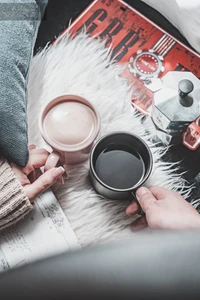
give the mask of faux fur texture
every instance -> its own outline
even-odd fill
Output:
[[[131,106],[131,94],[126,81],[119,76],[121,69],[110,61],[110,56],[109,49],[105,49],[103,44],[98,40],[89,38],[82,33],[72,40],[67,34],[59,42],[45,49],[34,57],[31,68],[29,84],[29,105],[28,109],[29,117],[29,142],[34,143],[41,147],[46,145],[40,135],[38,124],[39,115],[43,106],[54,98],[61,95],[68,94],[75,94],[84,97],[90,101],[96,106],[100,113],[101,119],[101,135],[114,131],[126,131],[137,134],[145,140],[149,145],[153,154],[154,160],[154,166],[152,174],[146,185],[157,185],[174,190],[181,189],[185,186],[185,182],[171,169],[172,165],[162,162],[161,158],[163,153],[166,149],[162,148],[158,148],[150,142],[151,134],[147,135],[139,117],[135,113]],[[89,166],[88,162],[84,163],[85,164],[68,167],[68,172],[71,178],[62,186],[58,186],[54,188],[55,194],[72,226],[75,231],[80,242],[84,246],[89,245],[131,234],[129,225],[134,219],[126,216],[125,211],[128,203],[124,202],[107,200],[96,194],[91,185],[88,174]]]

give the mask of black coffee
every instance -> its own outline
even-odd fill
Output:
[[[133,187],[142,179],[144,175],[145,169],[144,163],[140,155],[131,147],[117,144],[110,144],[105,150],[101,152],[96,161],[95,166],[95,170],[97,175],[102,182],[109,186],[113,188],[120,189],[128,189]]]

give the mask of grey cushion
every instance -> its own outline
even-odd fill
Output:
[[[27,1],[17,0],[0,0],[0,155],[7,158],[21,166],[25,166],[28,160],[28,141],[27,118],[27,85],[30,61],[32,56],[34,44],[38,28],[48,0],[31,0]]]

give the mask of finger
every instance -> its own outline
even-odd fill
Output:
[[[126,210],[126,214],[129,216],[135,215],[139,210],[140,208],[137,202],[135,201],[133,201],[128,207]]]
[[[50,153],[44,148],[37,148],[30,150],[33,152],[31,153],[38,154],[43,154],[47,152]]]
[[[174,195],[174,192],[172,191],[170,191],[164,188],[156,186],[152,186],[154,187],[150,187],[149,189],[153,195],[157,200],[165,198],[168,196],[172,195],[172,192]]]
[[[54,168],[46,172],[38,178],[35,182],[30,185],[28,185],[25,187],[24,188],[28,198],[31,200],[43,192],[50,187],[55,183],[57,179],[65,173],[65,169],[61,167],[57,168]]]
[[[47,150],[43,149],[35,149],[33,153],[32,151],[30,154],[29,160],[27,165],[23,170],[23,172],[27,175],[28,175],[36,169],[40,168],[44,166],[49,156],[49,152]],[[38,150],[40,151],[37,151]]]
[[[148,209],[154,205],[157,201],[153,194],[152,193],[149,189],[145,187],[142,187],[137,190],[136,195],[139,203],[141,207],[144,212],[145,213],[146,213]]]
[[[26,186],[26,185],[30,184],[30,182],[27,176],[22,172],[21,171],[21,170],[16,167],[12,167],[13,170],[17,179],[19,180],[22,186]]]
[[[135,232],[138,231],[142,230],[148,227],[147,220],[146,222],[146,217],[144,216],[139,218],[131,224],[131,231]]]
[[[28,149],[30,150],[28,151],[35,149],[36,149],[36,145],[34,144],[30,145],[29,145]]]

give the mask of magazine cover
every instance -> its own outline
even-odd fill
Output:
[[[123,1],[119,0],[94,0],[90,5],[66,30],[70,31],[73,36],[80,31],[85,30],[91,36],[96,36],[105,42],[107,47],[112,47],[112,56],[117,63],[124,65],[124,71],[122,75],[127,78],[132,85],[132,103],[136,109],[145,115],[150,115],[152,108],[152,102],[155,92],[159,90],[162,84],[161,79],[175,71],[179,74],[186,71],[191,73],[193,79],[199,82],[200,74],[200,56],[192,50],[188,48],[177,40],[138,12]],[[197,114],[185,130],[183,142],[190,150],[196,150],[200,143],[199,112],[197,108]]]

